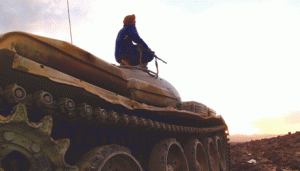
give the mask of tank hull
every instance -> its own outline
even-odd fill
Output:
[[[68,50],[60,49],[63,45],[58,41],[51,39],[34,44],[32,35],[25,39],[23,33],[14,34],[3,36],[0,42],[0,163],[0,171],[17,170],[31,170],[35,171],[44,170],[104,170],[112,169],[119,170],[147,170],[151,171],[164,170],[196,170],[200,167],[204,170],[230,170],[230,158],[228,132],[228,128],[222,116],[210,115],[206,112],[196,112],[206,108],[194,102],[184,104],[184,109],[179,107],[181,103],[180,96],[173,86],[162,79],[153,77],[142,71],[138,70],[124,69],[94,60],[94,65],[85,60],[86,55],[80,50],[76,53],[76,47],[66,46]],[[54,60],[78,61],[78,66],[72,64],[73,70],[81,66],[81,62],[85,63],[90,73],[95,78],[99,73],[104,76],[98,79],[85,79],[81,72],[75,74],[67,69],[50,61],[60,53],[63,55]],[[117,93],[114,89],[118,88],[118,83],[121,88]],[[107,79],[111,83],[101,83]]]
[[[181,105],[180,95],[173,86],[166,81],[160,78],[151,78],[149,75],[143,76],[143,71],[139,70],[132,71],[127,69],[122,69],[114,65],[110,64],[83,50],[66,42],[20,32],[11,32],[1,36],[0,43],[0,48],[14,51],[19,55],[26,58],[57,70],[105,89],[140,102],[162,107],[171,106],[173,107]],[[142,92],[144,95],[140,95]]]

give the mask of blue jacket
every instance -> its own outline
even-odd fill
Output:
[[[140,38],[136,29],[135,25],[124,25],[122,29],[119,32],[116,40],[115,57],[117,62],[121,64],[121,60],[120,55],[123,54],[130,56],[138,54],[137,48],[138,47],[131,42],[133,41],[138,44],[142,44],[142,46],[146,49],[148,49],[148,47],[146,43]]]

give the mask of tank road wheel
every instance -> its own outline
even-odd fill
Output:
[[[186,144],[184,148],[185,155],[187,159],[189,167],[189,171],[209,171],[209,164],[206,153],[203,146],[197,139],[193,139]]]
[[[56,141],[51,138],[50,135],[53,125],[51,116],[47,116],[37,123],[32,123],[28,121],[27,115],[27,111],[26,106],[22,103],[18,103],[7,117],[0,115],[0,170],[9,171],[29,171],[39,171],[43,170],[48,171],[52,170],[59,171],[57,170],[66,171],[75,171],[79,168],[70,166],[65,163],[64,158],[65,153],[68,148],[70,143],[68,139],[56,140]]]
[[[163,140],[154,146],[154,147],[151,152],[149,164],[149,171],[189,171],[187,161],[182,148],[178,142],[174,139],[170,138],[172,139],[167,139]]]
[[[76,164],[80,170],[81,171],[89,170],[102,171],[142,171],[142,168],[136,159],[130,154],[130,150],[124,147],[117,145],[105,145],[107,146],[98,147],[93,149],[81,157],[78,163]]]
[[[205,153],[206,152],[209,163],[209,165],[212,171],[220,171],[219,162],[219,158],[218,153],[216,147],[212,138],[205,138],[203,144],[205,149]]]
[[[225,145],[224,142],[221,137],[217,136],[215,136],[214,139],[216,146],[219,158],[219,160],[220,168],[223,170],[221,171],[226,171],[226,159],[224,145]]]

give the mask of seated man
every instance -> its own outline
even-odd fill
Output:
[[[154,56],[153,52],[149,49],[147,45],[139,36],[135,26],[135,15],[129,15],[125,17],[123,22],[124,24],[123,28],[119,31],[116,41],[115,55],[116,61],[122,65],[135,66],[140,64],[140,53],[138,49],[139,48],[140,49],[142,53],[141,62],[143,66],[147,66],[147,63],[153,60]],[[132,41],[134,41],[137,45],[133,45]]]

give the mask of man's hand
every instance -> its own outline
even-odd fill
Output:
[[[147,51],[153,54],[156,52],[152,51],[149,47]]]

